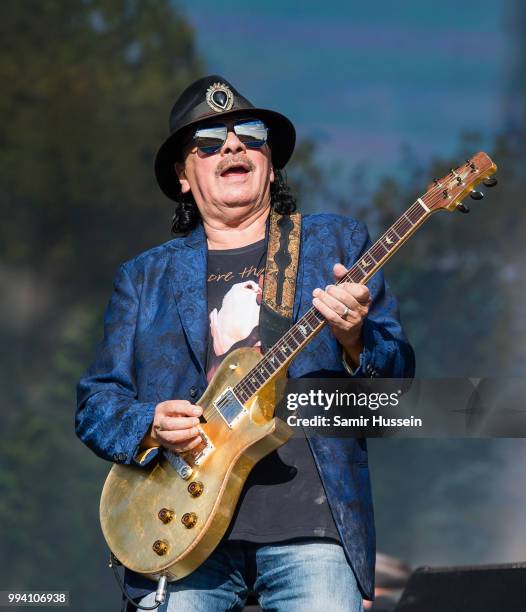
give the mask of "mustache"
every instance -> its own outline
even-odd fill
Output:
[[[242,155],[234,155],[228,158],[221,160],[218,164],[215,171],[216,176],[220,176],[223,172],[229,168],[238,164],[242,164],[247,167],[252,172],[255,168],[255,164],[246,156],[241,154]]]

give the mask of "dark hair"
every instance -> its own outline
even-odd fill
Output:
[[[198,209],[192,194],[190,192],[186,194],[181,193],[176,203],[172,221],[171,230],[173,234],[185,234],[194,229],[198,224],[201,217]],[[296,202],[284,175],[280,170],[274,170],[275,178],[270,187],[271,207],[277,212],[281,214],[292,214],[296,209]]]

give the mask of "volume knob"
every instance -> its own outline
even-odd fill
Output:
[[[197,521],[197,516],[195,513],[191,512],[190,513],[186,513],[181,517],[181,521],[184,526],[188,529],[194,527]]]
[[[158,513],[158,517],[164,524],[168,524],[171,520],[172,521],[175,516],[175,512],[172,510],[166,508],[162,508]]]
[[[203,493],[204,487],[203,483],[199,481],[192,481],[188,486],[188,491],[192,497],[198,497]]]
[[[168,545],[166,541],[162,540],[156,540],[152,546],[153,549],[156,554],[160,556],[166,555],[168,551]]]

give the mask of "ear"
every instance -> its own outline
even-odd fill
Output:
[[[180,162],[175,162],[175,171],[177,175],[179,181],[181,185],[181,193],[188,193],[190,190],[190,185],[186,175],[185,164]]]

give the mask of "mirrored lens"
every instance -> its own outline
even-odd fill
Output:
[[[208,154],[217,152],[223,145],[227,138],[228,129],[226,125],[218,124],[204,127],[197,129],[194,135],[193,142],[202,152]],[[260,120],[247,119],[239,121],[234,124],[234,131],[239,139],[247,146],[253,148],[258,148],[264,145],[267,141],[268,129],[264,123]]]
[[[234,131],[240,140],[247,146],[256,148],[262,146],[266,143],[267,139],[268,130],[265,124],[260,120],[248,120],[237,122],[234,126]]]
[[[203,153],[213,153],[220,149],[227,137],[227,129],[225,125],[214,125],[201,128],[196,131],[194,137],[194,143]]]

